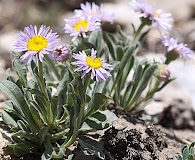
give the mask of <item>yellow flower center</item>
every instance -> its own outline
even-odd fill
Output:
[[[94,59],[88,56],[87,58],[86,56],[86,61],[89,67],[90,66],[92,68],[96,69],[100,68],[103,64],[103,63],[100,58],[94,58]]]
[[[35,51],[39,52],[46,47],[47,47],[48,43],[48,41],[45,37],[37,35],[33,36],[30,40],[28,40],[27,44],[27,48],[31,51]]]
[[[154,13],[159,19],[161,17],[161,13],[160,15],[159,11],[155,11]]]
[[[84,20],[79,20],[81,21],[78,21],[74,27],[75,30],[77,31],[81,30],[79,29],[81,28],[85,29],[88,28],[88,21]]]

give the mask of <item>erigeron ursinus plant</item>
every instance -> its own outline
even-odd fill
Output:
[[[151,101],[154,94],[164,88],[168,83],[172,81],[167,65],[180,56],[185,59],[189,58],[192,52],[185,44],[178,44],[177,40],[170,38],[167,34],[171,21],[170,14],[165,13],[152,7],[143,0],[129,2],[141,19],[141,23],[138,29],[134,28],[134,34],[128,35],[118,26],[116,35],[102,31],[101,26],[104,21],[113,22],[114,17],[112,13],[102,11],[102,8],[93,3],[81,4],[81,10],[75,10],[75,15],[69,19],[65,20],[66,24],[64,28],[65,32],[74,37],[69,44],[64,45],[58,38],[57,33],[53,33],[50,28],[42,25],[38,30],[36,26],[25,27],[24,32],[20,33],[15,44],[15,52],[12,52],[12,61],[17,77],[12,76],[9,69],[7,71],[7,80],[0,81],[0,88],[10,99],[0,104],[5,108],[0,112],[4,122],[11,128],[12,136],[12,144],[8,145],[13,148],[15,155],[21,155],[38,152],[42,154],[42,159],[55,159],[65,157],[66,149],[77,140],[83,148],[92,151],[101,159],[105,158],[103,152],[99,150],[79,139],[79,135],[92,131],[108,127],[115,118],[114,114],[105,108],[111,102],[121,106],[126,112],[135,113],[142,109]],[[163,63],[145,60],[141,61],[137,58],[142,42],[149,32],[155,26],[159,29],[163,44],[167,48],[166,59]],[[152,27],[142,34],[142,29],[147,25]],[[162,29],[166,31],[166,36],[162,36]],[[129,76],[133,73],[132,77]]]

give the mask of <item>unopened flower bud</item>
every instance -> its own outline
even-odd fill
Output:
[[[171,73],[167,65],[160,64],[157,68],[154,73],[157,78],[161,81],[167,81],[170,77],[170,73]]]
[[[61,45],[57,46],[54,52],[54,56],[56,60],[61,62],[65,61],[69,58],[69,54],[70,52],[68,47],[64,45]]]

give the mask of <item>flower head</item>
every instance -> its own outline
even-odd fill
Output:
[[[31,62],[34,56],[37,65],[39,60],[43,63],[44,55],[48,55],[51,59],[52,57],[51,53],[55,50],[55,46],[58,45],[59,41],[57,33],[52,33],[52,29],[51,31],[50,28],[45,26],[46,25],[41,25],[41,26],[38,32],[36,25],[34,28],[31,24],[30,27],[26,27],[24,28],[24,32],[19,32],[21,33],[17,36],[17,40],[15,44],[14,45],[16,52],[24,52],[24,53],[20,58],[21,61],[25,61],[24,62],[25,65],[30,62]]]
[[[94,2],[92,3],[86,2],[86,4],[81,3],[81,8],[82,9],[78,10],[79,9],[75,10],[75,14],[83,15],[92,16],[90,17],[95,17],[97,21],[105,21],[113,23],[113,21],[115,17],[114,13],[113,12],[103,11],[102,9],[103,5],[98,6],[98,4],[97,6]]]
[[[164,12],[164,11],[160,9],[156,9],[154,6],[150,5],[144,0],[132,0],[129,4],[131,5],[134,11],[138,13],[138,15],[142,20],[145,23],[149,25],[156,26],[161,32],[161,28],[162,29],[166,31],[169,30],[172,26],[173,19],[172,18],[170,13]]]
[[[154,22],[154,25],[158,25],[157,26],[160,30],[161,28],[165,30],[170,30],[172,26],[173,18],[171,17],[171,13],[166,12],[160,9],[157,10],[153,13],[155,14],[153,18]]]
[[[65,19],[66,23],[67,22],[64,28],[65,32],[65,33],[69,33],[71,37],[72,35],[73,37],[72,41],[73,40],[74,40],[79,36],[81,36],[86,37],[86,33],[91,31],[100,30],[100,22],[96,21],[96,18],[88,16],[80,15],[77,15],[73,16],[73,17],[69,19]]]
[[[167,65],[163,64],[159,64],[157,68],[154,73],[155,76],[161,81],[165,81],[169,80],[171,72],[170,71],[170,70]]]
[[[129,3],[135,12],[137,12],[139,17],[142,18],[149,18],[147,19],[152,20],[153,10],[154,12],[154,7],[148,4],[148,2],[147,4],[145,0],[133,0],[130,2]]]
[[[97,51],[93,49],[91,51],[91,56],[87,56],[85,52],[86,51],[79,52],[79,54],[73,54],[73,58],[77,61],[73,62],[72,63],[72,64],[77,66],[74,71],[78,72],[80,71],[84,71],[81,77],[82,79],[87,73],[91,72],[91,79],[94,79],[94,77],[96,81],[99,82],[103,80],[105,81],[109,79],[111,76],[111,74],[106,70],[113,70],[113,66],[105,62],[105,60],[101,58],[97,58],[96,55]]]
[[[167,59],[169,55],[169,58],[177,57],[175,59],[178,57],[185,59],[190,59],[193,53],[193,52],[188,46],[187,48],[187,44],[179,43],[177,42],[179,41],[173,38],[168,37],[170,36],[165,35],[162,39],[162,42],[165,47],[167,47]],[[172,60],[174,60],[173,58]]]
[[[54,52],[54,56],[56,60],[62,62],[68,59],[70,53],[69,48],[64,45],[60,45],[56,47]]]

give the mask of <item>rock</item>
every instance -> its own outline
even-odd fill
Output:
[[[11,53],[9,52],[13,51],[13,44],[15,43],[17,34],[20,32],[16,30],[13,30],[6,33],[2,34],[1,34],[0,38],[0,42],[1,54],[6,53]]]
[[[159,113],[163,113],[161,112],[169,105],[165,102],[161,102],[155,101],[153,102],[152,102],[144,108],[144,110],[146,113],[147,114],[153,116],[154,115],[158,115]]]

